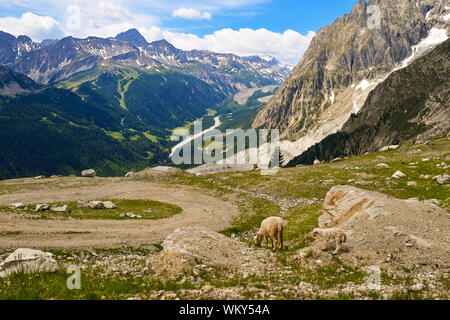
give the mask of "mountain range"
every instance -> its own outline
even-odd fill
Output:
[[[0,112],[3,125],[1,136],[9,134],[7,146],[0,149],[0,178],[5,178],[46,174],[74,174],[87,167],[95,167],[100,175],[117,175],[167,161],[171,143],[169,139],[172,129],[185,126],[202,117],[206,125],[232,95],[242,90],[281,84],[291,70],[273,58],[247,57],[196,50],[190,51],[179,50],[165,40],[148,43],[135,28],[111,38],[97,38],[77,39],[70,37],[59,40],[46,40],[41,43],[34,43],[28,36],[15,37],[4,32],[0,33],[0,85]]]
[[[450,9],[443,0],[416,0],[412,6],[411,0],[359,0],[350,13],[321,29],[314,38],[304,56],[293,70],[270,57],[244,57],[201,50],[184,51],[176,48],[165,40],[148,43],[138,30],[132,29],[111,38],[90,37],[82,39],[70,37],[36,43],[26,36],[16,37],[0,31],[0,134],[5,142],[0,149],[0,179],[45,174],[74,174],[89,167],[95,167],[100,175],[119,175],[148,166],[167,162],[173,142],[169,139],[172,129],[179,127],[190,128],[195,120],[203,118],[205,125],[213,124],[215,115],[222,116],[221,131],[230,128],[280,128],[282,158],[290,166],[375,151],[386,145],[421,140],[448,134],[449,104],[449,25]],[[379,6],[381,14],[379,28],[370,26],[370,6]]]
[[[415,1],[405,0],[359,0],[350,13],[336,20],[331,26],[327,26],[318,31],[306,52],[287,80],[256,117],[252,127],[279,128],[284,140],[281,147],[284,158],[288,161],[299,155],[311,146],[341,129],[352,113],[357,113],[364,104],[370,92],[393,72],[404,67],[448,38],[450,29],[448,21],[450,9],[444,0],[419,0]],[[369,6],[377,6],[380,10],[380,28],[370,28],[368,21],[371,21]]]
[[[102,68],[114,66],[132,67],[152,72],[163,72],[169,70],[191,75],[213,86],[216,91],[225,94],[232,94],[242,89],[258,86],[281,84],[286,78],[290,71],[288,67],[282,64],[275,59],[268,60],[258,56],[246,57],[241,57],[231,54],[222,54],[199,50],[185,51],[176,48],[165,40],[148,43],[138,30],[132,29],[113,38],[89,37],[85,39],[78,39],[69,37],[56,41],[45,41],[40,44],[32,42],[30,38],[23,36],[15,37],[5,33],[0,33],[0,65],[6,65],[14,71],[22,73],[39,83],[48,84],[55,84],[61,81],[66,80],[81,72],[85,72],[97,68]]]
[[[311,147],[298,157],[294,158],[288,165],[293,166],[301,164],[313,164],[314,160],[329,161],[338,158],[378,151],[386,146],[396,145],[410,141],[423,143],[429,139],[441,136],[446,136],[450,131],[450,61],[449,57],[450,49],[450,38],[429,53],[422,56],[406,67],[393,73],[370,93],[363,107],[357,114],[353,114],[340,131],[327,137],[319,143]]]

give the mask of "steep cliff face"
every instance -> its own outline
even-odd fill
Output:
[[[300,156],[291,161],[290,166],[301,164],[312,164],[315,159],[331,161],[333,158],[378,151],[385,146],[412,140],[422,142],[430,138],[447,135],[450,131],[450,61],[449,57],[450,47],[449,39],[429,53],[417,59],[407,67],[393,73],[372,91],[360,112],[356,115],[352,115],[339,132],[329,136],[319,143],[310,148]]]
[[[0,66],[0,96],[14,97],[19,94],[30,93],[42,88],[44,87],[36,83],[24,75],[14,72],[4,66]]]
[[[258,115],[253,123],[253,127],[279,128],[283,139],[290,140],[282,143],[282,151],[288,160],[305,151],[307,148],[340,129],[352,113],[357,113],[364,103],[370,91],[393,71],[404,67],[422,53],[447,39],[449,7],[445,5],[445,0],[371,0],[359,0],[351,12],[318,32],[307,51],[289,78]],[[380,14],[380,28],[369,28],[368,21],[373,21],[370,6],[378,6]]]

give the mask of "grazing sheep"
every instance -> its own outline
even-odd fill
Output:
[[[315,239],[318,235],[322,237],[323,242],[323,246],[322,250],[325,251],[327,250],[329,242],[333,240],[335,240],[336,244],[336,248],[333,254],[337,254],[340,250],[343,243],[347,242],[347,237],[345,233],[340,229],[338,228],[322,229],[317,228],[313,230],[313,236]]]
[[[266,239],[266,247],[268,247],[269,237],[272,241],[272,250],[276,250],[279,243],[283,250],[283,232],[288,222],[278,217],[271,217],[264,220],[261,224],[261,228],[257,233],[254,238],[256,245],[260,245],[264,236]]]

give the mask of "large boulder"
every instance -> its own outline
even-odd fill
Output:
[[[397,145],[389,145],[391,146],[386,146],[380,149],[379,152],[384,152],[398,149],[401,146]]]
[[[373,263],[382,263],[389,255],[394,255],[399,263],[406,266],[410,266],[445,269],[450,267],[450,261],[448,257],[448,250],[450,243],[448,236],[448,230],[450,230],[450,216],[448,212],[433,204],[412,199],[408,200],[397,199],[384,194],[365,190],[349,186],[335,186],[327,194],[323,204],[324,216],[319,220],[321,227],[336,226],[345,230],[348,236],[348,245],[351,255],[361,257],[365,256],[374,258]]]
[[[11,206],[11,208],[16,209],[25,209],[25,204],[23,203],[13,203]]]
[[[84,177],[96,177],[96,171],[93,169],[86,169],[88,170],[83,170],[81,176]]]
[[[36,212],[41,211],[46,211],[50,210],[50,205],[46,204],[37,204],[35,210]]]
[[[27,274],[30,273],[53,272],[60,270],[53,254],[37,250],[21,248],[17,250],[6,258],[0,265],[0,278],[8,277],[9,275],[17,273],[23,273]]]
[[[104,203],[101,201],[90,201],[88,204],[88,208],[91,209],[105,209]]]
[[[59,206],[55,205],[51,207],[50,210],[54,212],[62,212],[67,213],[71,212],[70,207],[67,205]]]
[[[273,260],[272,252],[251,247],[241,242],[209,230],[190,227],[176,229],[162,244],[163,249],[160,253],[151,263],[152,267],[158,274],[172,276],[176,276],[188,272],[194,272],[198,269],[210,271],[213,270],[225,270],[235,273],[248,274],[261,274],[267,269]]]
[[[105,209],[116,209],[117,207],[113,202],[109,201],[105,201],[104,203],[103,201],[103,205]]]
[[[403,172],[399,171],[396,171],[392,176],[392,178],[398,179],[406,177],[406,176]]]

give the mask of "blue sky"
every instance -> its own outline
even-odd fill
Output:
[[[133,27],[137,27],[149,42],[165,38],[181,49],[201,49],[245,55],[267,55],[274,56],[284,63],[295,65],[303,54],[314,35],[320,28],[332,23],[335,19],[349,12],[357,0],[194,0],[190,1],[176,0],[110,0],[106,1],[80,0],[0,0],[0,29],[15,35],[26,34],[37,42],[47,38],[59,38],[70,35],[77,37],[95,36],[108,37]]]
[[[311,30],[316,31],[328,24],[330,24],[337,18],[351,11],[357,0],[275,0],[255,5],[249,5],[233,9],[220,11],[209,21],[201,20],[193,21],[182,21],[170,18],[163,24],[168,28],[173,28],[177,30],[183,30],[201,35],[210,33],[218,29],[227,28],[237,29],[242,28],[250,28],[254,29],[263,28],[277,32],[282,32],[287,29],[291,29],[303,34]]]

